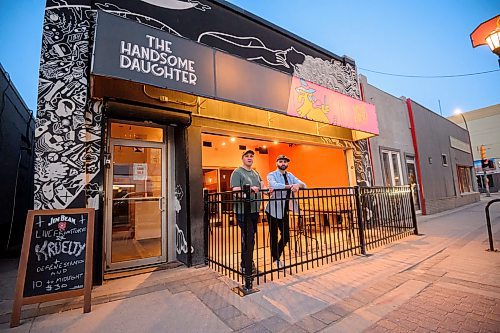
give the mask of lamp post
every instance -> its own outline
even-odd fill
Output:
[[[500,14],[480,24],[470,35],[471,41],[474,48],[481,45],[488,45],[493,53],[495,53],[499,58],[498,60],[500,68]]]
[[[468,133],[469,142],[470,150],[472,158],[473,166],[474,168],[474,162],[472,146],[471,140],[470,133],[466,119],[463,113],[460,109],[455,109],[454,112],[455,115],[460,115],[464,121],[465,127]],[[483,173],[483,183],[485,187],[486,192],[486,196],[489,197],[491,196],[489,189],[489,186],[486,174],[484,167],[482,167]]]

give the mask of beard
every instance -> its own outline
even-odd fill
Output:
[[[277,167],[279,168],[279,169],[283,171],[285,171],[287,169],[288,165],[281,165]]]

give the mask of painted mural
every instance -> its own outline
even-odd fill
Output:
[[[287,114],[293,116],[300,117],[345,128],[353,129],[375,134],[379,134],[375,106],[336,92],[306,80],[293,77],[291,85]]]
[[[69,0],[48,0],[45,13],[40,64],[36,130],[35,209],[55,209],[79,206],[99,208],[99,190],[102,186],[102,171],[100,167],[102,111],[101,102],[88,101],[89,72],[93,24],[96,11],[100,9],[187,38],[218,48],[252,61],[280,70],[356,99],[360,99],[356,68],[352,65],[330,57],[287,37],[239,16],[217,4],[206,1],[149,0],[135,1],[115,0],[101,1]],[[354,149],[358,184],[371,185],[371,170],[366,140],[353,143],[342,142],[338,144]]]
[[[44,21],[38,91],[35,153],[36,151],[34,209],[60,209],[69,207],[86,189],[90,199],[89,206],[96,207],[96,185],[91,182],[100,170],[99,162],[101,123],[101,114],[99,105],[88,105],[87,97],[88,87],[89,45],[92,20],[95,12],[84,6],[69,6],[61,0],[46,8]],[[82,206],[86,204],[83,198]]]

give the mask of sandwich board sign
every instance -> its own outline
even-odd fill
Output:
[[[84,313],[90,312],[91,308],[92,268],[94,221],[95,210],[90,208],[79,208],[77,209],[47,210],[29,210],[27,218],[19,266],[13,307],[10,326],[15,327],[20,324],[21,307],[25,305],[84,295]]]

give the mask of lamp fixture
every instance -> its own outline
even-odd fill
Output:
[[[499,56],[499,67],[500,65],[500,15],[498,15],[480,24],[470,35],[471,43],[474,48],[481,45],[488,45],[493,53]]]
[[[497,28],[497,29],[489,34],[485,39],[492,52],[500,56],[500,28]]]

